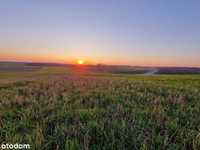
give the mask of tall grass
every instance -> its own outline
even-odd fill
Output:
[[[91,149],[95,150],[102,149],[108,150],[139,149],[143,150],[150,149],[200,149],[200,76],[178,76],[132,77],[128,77],[90,76],[84,76],[78,75],[74,76],[51,78],[44,81],[19,82],[0,88],[0,143],[29,143],[32,149],[45,150],[53,149],[60,150],[64,149],[68,150],[83,149],[87,150]]]

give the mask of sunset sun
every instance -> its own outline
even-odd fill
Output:
[[[78,65],[83,65],[85,63],[84,60],[80,59],[78,59],[77,62]]]

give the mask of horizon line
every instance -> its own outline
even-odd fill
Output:
[[[96,64],[86,64],[83,66],[96,66],[100,65],[105,66],[117,66],[132,67],[141,67],[156,68],[163,68],[161,67],[166,68],[199,68],[200,70],[200,66],[181,66],[175,65],[177,66],[173,65],[175,66],[171,65],[159,65],[161,66],[157,65],[159,66],[153,65],[155,66],[151,65],[136,65],[120,64],[108,64],[102,63],[98,63]],[[42,64],[50,64],[65,65],[71,65],[73,66],[77,64],[73,63],[64,63],[58,62],[42,61],[18,61],[14,60],[4,61],[0,60],[0,63],[28,63],[39,64],[37,63]]]

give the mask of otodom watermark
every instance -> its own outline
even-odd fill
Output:
[[[2,144],[1,143],[0,148],[4,150],[5,148],[5,150],[10,149],[30,149],[31,148],[30,144],[22,144],[14,143],[16,144],[11,144],[5,143],[7,144]]]

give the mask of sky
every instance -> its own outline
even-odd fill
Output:
[[[64,63],[72,63],[78,59],[82,59],[91,64],[110,64],[150,66],[187,66],[200,67],[200,0],[0,0],[0,61],[7,61],[53,62]]]

